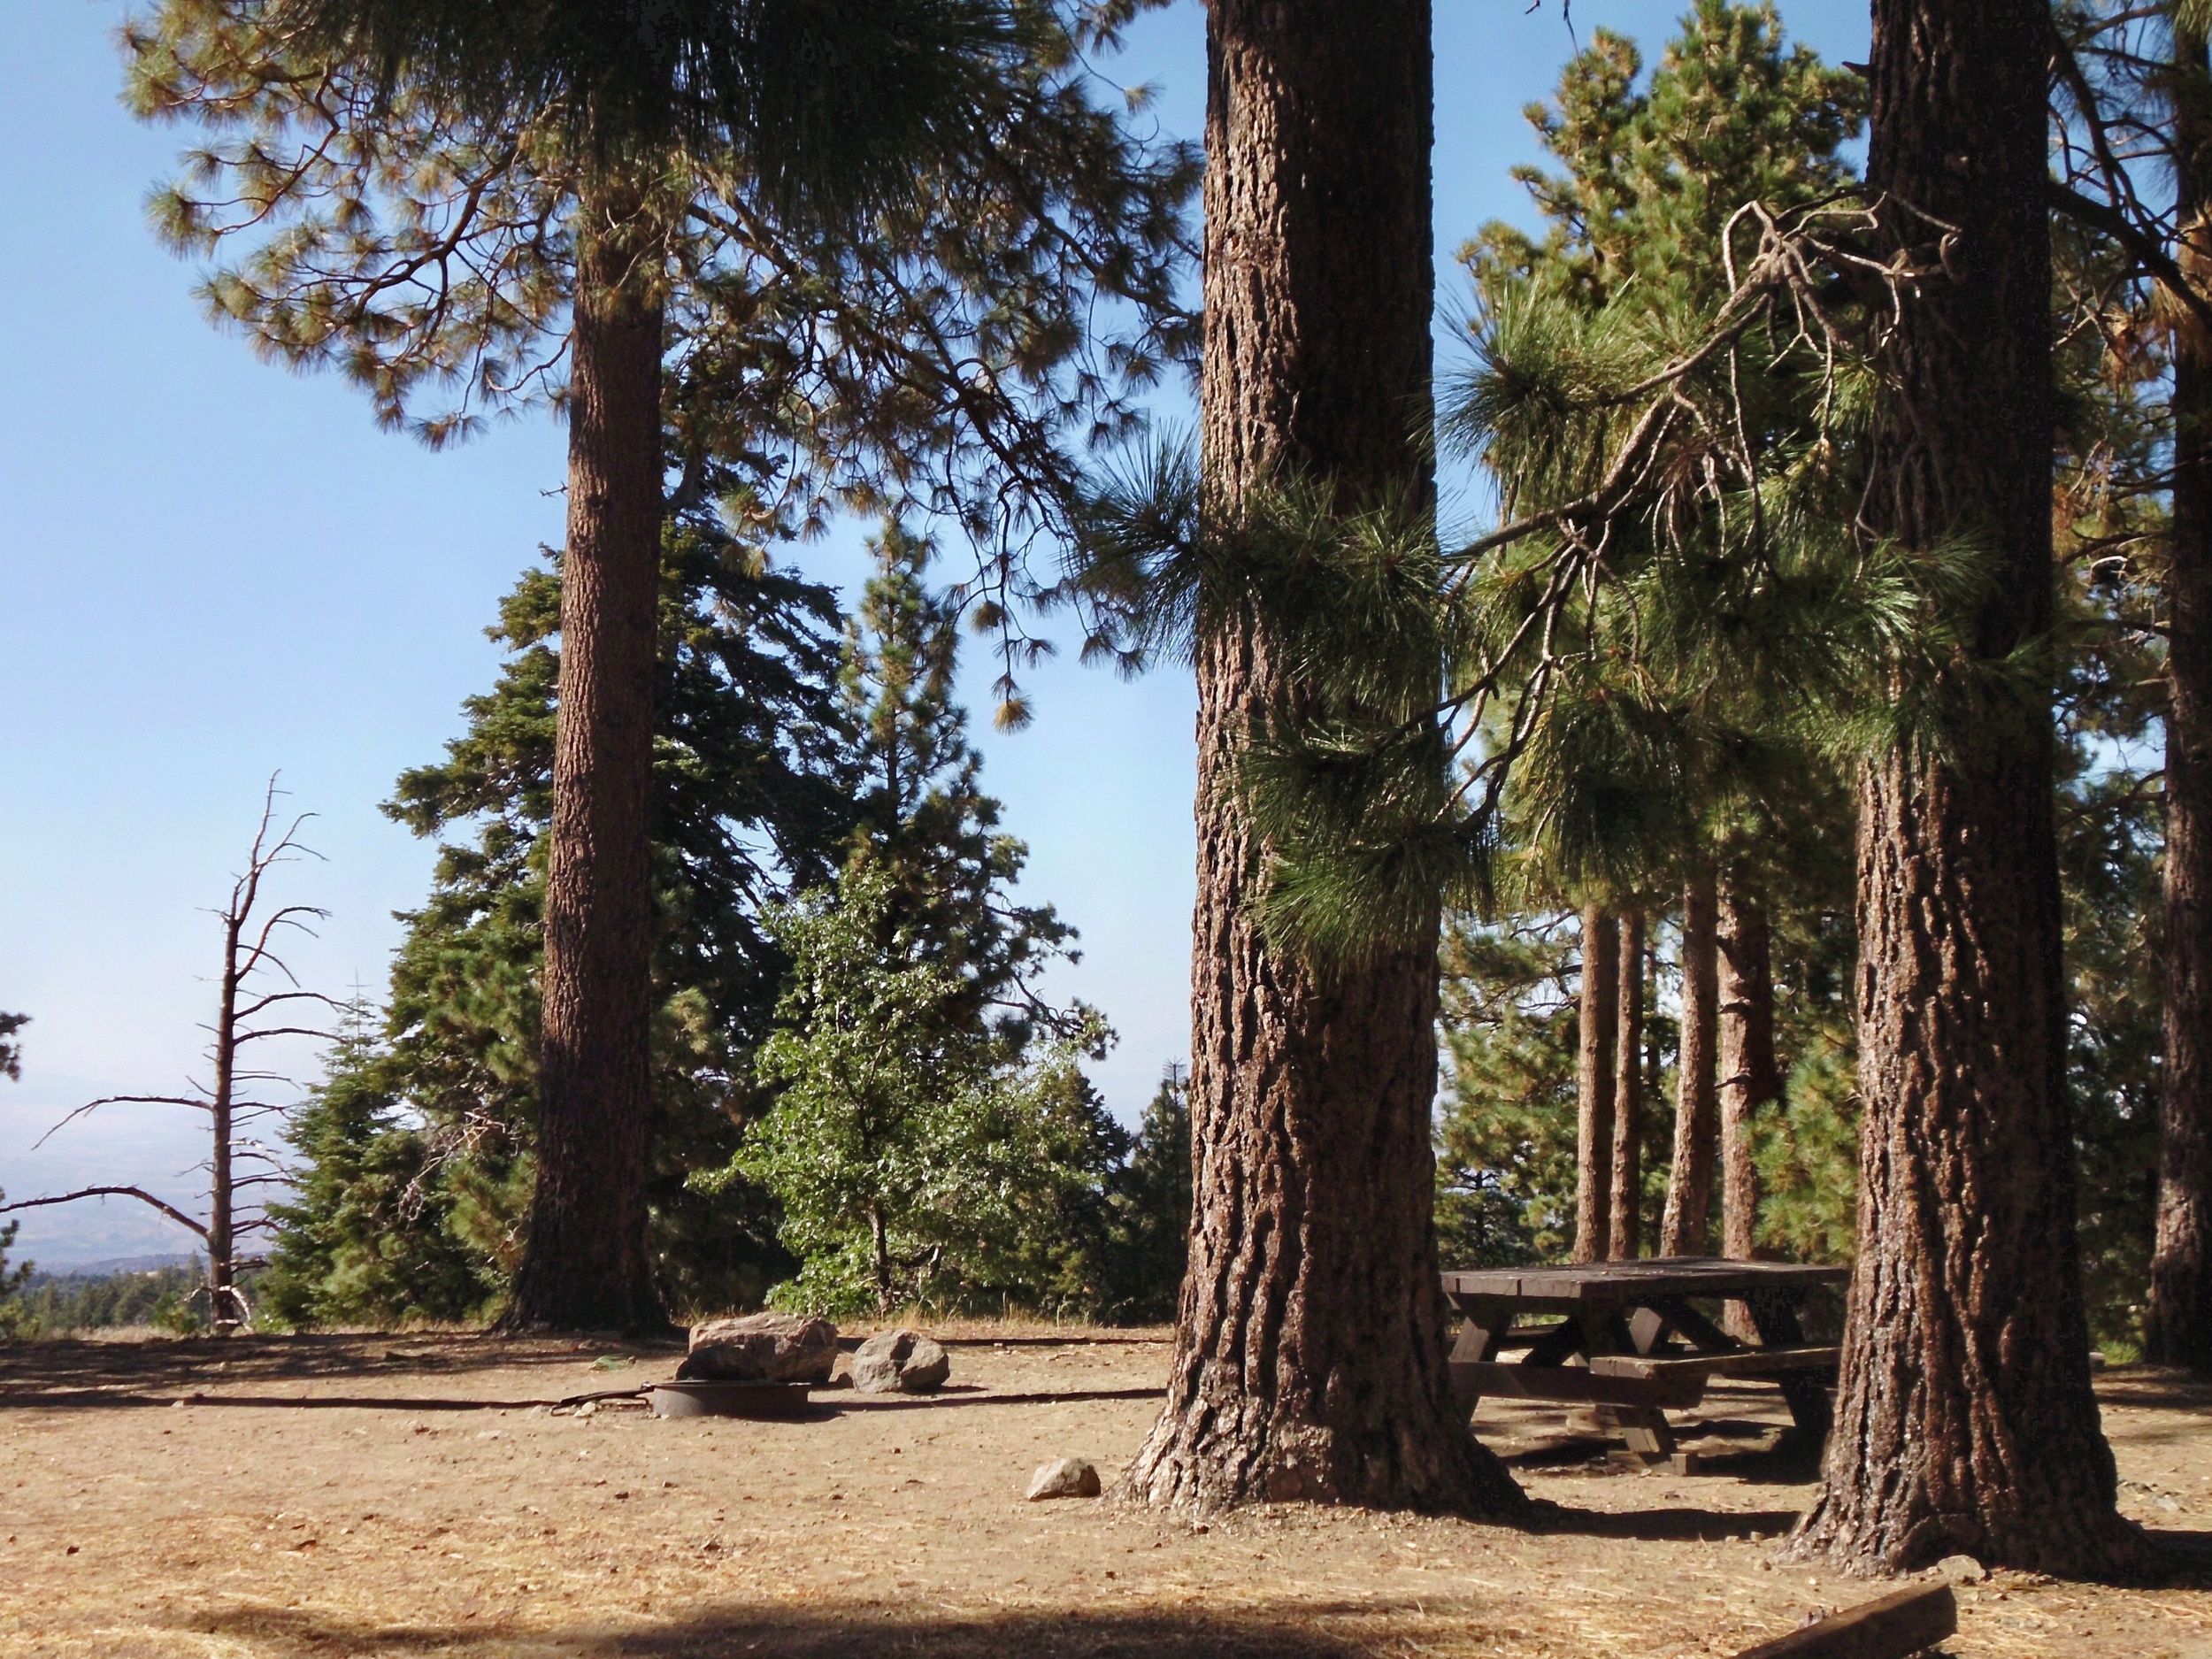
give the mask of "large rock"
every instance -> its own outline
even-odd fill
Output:
[[[821,1318],[764,1312],[749,1316],[706,1321],[691,1328],[688,1355],[677,1370],[677,1379],[805,1383],[817,1386],[828,1382],[838,1352],[836,1328]]]
[[[929,1394],[941,1387],[949,1374],[949,1356],[941,1344],[902,1328],[872,1337],[861,1343],[853,1362],[852,1375],[856,1391],[865,1393]]]
[[[1033,1502],[1062,1497],[1096,1497],[1102,1494],[1102,1482],[1094,1465],[1082,1458],[1067,1458],[1041,1466],[1033,1472],[1025,1493],[1026,1499]]]

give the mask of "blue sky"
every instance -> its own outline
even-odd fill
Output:
[[[376,810],[400,769],[434,757],[458,728],[460,700],[490,683],[498,657],[481,631],[537,546],[561,534],[562,434],[540,416],[437,456],[374,427],[365,400],[332,377],[296,378],[207,326],[192,298],[193,272],[155,244],[141,207],[189,134],[134,124],[119,104],[112,0],[0,0],[0,1008],[31,1013],[23,1081],[0,1084],[0,1187],[18,1199],[93,1180],[140,1183],[183,1202],[199,1190],[200,1120],[172,1109],[112,1107],[31,1150],[40,1133],[82,1099],[124,1091],[169,1093],[198,1070],[218,938],[210,915],[242,858],[267,777],[277,771],[324,862],[290,870],[282,894],[332,913],[293,964],[319,990],[380,989],[400,910],[425,895],[433,851]],[[1030,676],[1036,723],[1011,737],[987,729],[989,660],[978,649],[966,673],[988,783],[1032,850],[1025,895],[1054,904],[1083,932],[1084,959],[1056,987],[1104,1008],[1123,1041],[1096,1077],[1118,1115],[1134,1118],[1165,1062],[1186,1055],[1194,696],[1186,676],[1170,671],[1133,686],[1064,659]],[[1520,0],[1437,0],[1437,229],[1440,303],[1456,298],[1450,250],[1489,218],[1529,218],[1508,167],[1536,156],[1520,107],[1551,88],[1571,44],[1556,6],[1525,12]],[[1146,19],[1109,73],[1158,88],[1157,119],[1171,134],[1198,134],[1203,100],[1202,13],[1192,0]],[[181,1234],[140,1205],[118,1200],[30,1212],[18,1249],[51,1263],[173,1247]],[[1816,0],[1785,12],[1793,32],[1832,58],[1866,56],[1864,6]],[[1582,0],[1572,21],[1627,32],[1654,58],[1682,8],[1678,0]],[[844,584],[860,573],[856,533],[799,551],[804,566]]]

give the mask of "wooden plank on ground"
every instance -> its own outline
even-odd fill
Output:
[[[1653,1379],[1602,1375],[1579,1366],[1454,1361],[1449,1363],[1455,1390],[1466,1397],[1500,1395],[1563,1402],[1665,1409],[1694,1406],[1702,1396],[1705,1379],[1698,1374],[1684,1373]]]
[[[1956,1601],[1948,1584],[1909,1588],[1831,1616],[1781,1638],[1740,1653],[1736,1659],[1906,1659],[1933,1647],[1957,1632]]]

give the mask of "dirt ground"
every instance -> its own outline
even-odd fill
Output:
[[[1597,1440],[1569,1437],[1559,1409],[1486,1401],[1477,1428],[1551,1511],[1538,1530],[1279,1505],[1199,1525],[1111,1501],[1022,1502],[1030,1470],[1058,1455],[1089,1456],[1110,1482],[1148,1427],[1167,1352],[1163,1334],[956,1327],[952,1389],[927,1402],[827,1393],[805,1422],[658,1421],[632,1406],[548,1409],[562,1398],[669,1376],[676,1351],[432,1335],[42,1343],[0,1348],[0,1654],[12,1655],[1686,1655],[1731,1653],[1883,1590],[1771,1561],[1774,1541],[1809,1499],[1812,1472],[1773,1448],[1783,1416],[1771,1388],[1717,1389],[1683,1430],[1710,1462],[1692,1478],[1621,1467]],[[2176,1588],[2119,1591],[2002,1575],[1962,1588],[1957,1659],[2064,1654],[2212,1659],[2212,1564]],[[2100,1383],[2129,1514],[2212,1563],[2212,1390],[2133,1369]]]

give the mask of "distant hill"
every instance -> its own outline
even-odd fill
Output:
[[[165,1269],[190,1266],[198,1257],[188,1253],[152,1254],[106,1258],[39,1267],[30,1282],[33,1286],[53,1280],[103,1278],[122,1273],[151,1272]]]

